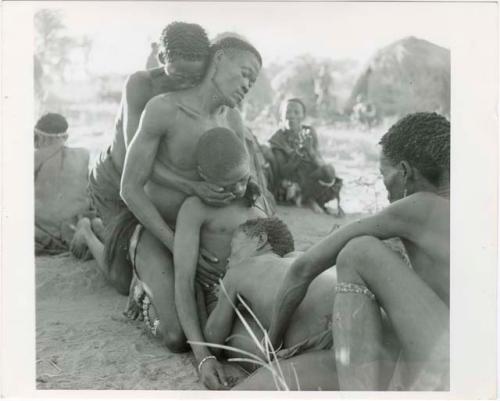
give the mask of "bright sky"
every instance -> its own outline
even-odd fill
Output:
[[[124,73],[143,68],[149,51],[149,43],[157,38],[165,25],[175,20],[198,23],[206,29],[211,39],[220,32],[233,31],[243,35],[255,45],[263,55],[265,65],[275,61],[284,61],[305,53],[322,58],[353,58],[364,62],[378,49],[396,40],[411,35],[428,40],[445,47],[451,42],[445,23],[449,4],[377,3],[245,2],[223,2],[219,3],[197,2],[69,2],[65,3],[41,2],[40,7],[56,7],[64,10],[65,20],[70,34],[87,35],[95,42],[91,65],[96,72],[117,72]]]

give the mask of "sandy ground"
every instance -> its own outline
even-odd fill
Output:
[[[94,261],[83,262],[68,256],[40,257],[36,259],[36,303],[37,389],[79,389],[204,390],[203,385],[199,382],[191,353],[172,354],[145,330],[143,323],[129,320],[122,315],[127,299],[106,284]],[[295,237],[297,250],[304,250],[327,234],[335,224],[341,225],[357,216],[351,215],[341,219],[315,214],[308,210],[280,206],[278,215],[286,221]]]

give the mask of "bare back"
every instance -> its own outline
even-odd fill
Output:
[[[165,73],[163,66],[152,70],[144,71],[139,71],[131,75],[127,80],[122,96],[118,113],[115,122],[115,132],[111,146],[111,157],[118,170],[122,172],[126,153],[126,135],[133,136],[138,125],[142,113],[148,101],[157,95],[175,90],[171,80]],[[131,135],[127,134],[126,130],[133,131]]]
[[[249,305],[267,330],[271,320],[271,313],[276,300],[277,290],[282,282],[289,267],[296,258],[288,257],[281,258],[275,255],[252,258],[243,265],[238,266],[232,272],[231,284]],[[313,280],[305,297],[296,310],[290,320],[290,324],[284,336],[283,343],[284,347],[290,347],[309,337],[317,334],[329,328],[335,295],[336,274],[335,269],[328,269]]]
[[[408,213],[418,219],[415,229],[408,227],[408,235],[402,238],[413,268],[420,278],[428,284],[445,303],[449,306],[450,248],[450,209],[449,200],[431,193],[420,193],[415,196],[415,202],[405,206],[412,209]]]

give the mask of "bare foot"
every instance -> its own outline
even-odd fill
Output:
[[[142,321],[143,320],[142,305],[142,301],[146,295],[144,289],[140,283],[134,274],[130,287],[129,296],[127,302],[126,308],[123,314],[134,321],[138,318]]]
[[[92,230],[101,241],[104,241],[104,235],[105,229],[102,221],[100,218],[96,217],[91,220],[91,224]]]
[[[75,228],[75,232],[72,240],[70,244],[70,250],[76,258],[83,259],[88,253],[88,248],[86,240],[86,234],[92,231],[91,226],[90,220],[86,217],[79,218],[79,220]]]
[[[345,213],[341,207],[338,207],[337,210],[334,209],[330,207],[325,207],[325,209],[324,209],[327,214],[340,218],[345,217]]]
[[[314,212],[318,214],[323,214],[326,212],[314,201],[310,201],[308,205],[313,211]]]

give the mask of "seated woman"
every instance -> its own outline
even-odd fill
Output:
[[[73,235],[72,225],[77,223],[78,216],[90,213],[90,200],[87,194],[87,185],[89,154],[86,149],[66,147],[66,142],[68,138],[68,123],[62,115],[54,113],[47,113],[37,121],[34,131],[35,139],[35,244],[37,255],[50,254],[56,254],[68,251]]]
[[[272,163],[274,172],[274,191],[276,199],[291,200],[289,196],[283,196],[279,193],[283,190],[283,181],[297,184],[300,190],[299,194],[294,195],[296,205],[306,204],[316,212],[329,212],[325,204],[337,198],[338,206],[338,215],[343,215],[343,211],[340,205],[340,191],[342,184],[342,180],[336,176],[334,168],[324,162],[319,151],[317,134],[313,128],[302,124],[306,114],[306,107],[300,99],[294,98],[287,101],[284,109],[283,118],[284,128],[279,130],[271,137],[270,142],[273,155]]]
[[[279,344],[294,311],[304,297],[310,284],[322,272],[336,263],[338,277],[337,294],[334,307],[333,328],[337,372],[341,390],[379,390],[388,388],[380,379],[383,335],[381,329],[380,306],[384,310],[391,322],[402,348],[400,357],[390,389],[420,390],[445,390],[449,388],[449,323],[450,227],[449,214],[450,124],[444,117],[434,113],[416,113],[407,116],[391,127],[381,140],[382,152],[380,166],[391,205],[375,215],[349,224],[335,231],[296,260],[289,269],[279,289],[269,335],[273,344]],[[399,236],[407,251],[411,266],[384,244],[381,240]]]

